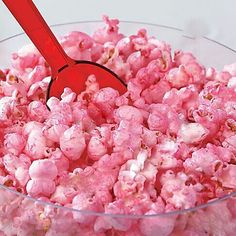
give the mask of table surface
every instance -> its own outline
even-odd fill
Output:
[[[173,0],[148,0],[144,1],[138,0],[121,0],[117,1],[113,0],[88,0],[84,1],[78,0],[71,0],[67,1],[59,0],[52,0],[48,1],[42,0],[36,0],[34,1],[49,24],[64,23],[72,21],[91,20],[99,20],[103,14],[123,20],[138,21],[154,23],[172,26],[178,28],[185,29],[188,33],[202,36],[206,36],[230,47],[236,50],[236,23],[235,18],[236,0],[226,0],[222,1],[218,0],[181,0],[177,1]],[[1,0],[0,2],[0,40],[13,35],[22,31],[22,30],[15,20],[10,14]]]

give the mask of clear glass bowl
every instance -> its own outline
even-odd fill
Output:
[[[0,236],[40,236],[44,235],[51,236],[91,236],[95,235],[104,236],[180,236],[184,235],[189,236],[200,236],[204,235],[219,236],[234,236],[236,232],[236,193],[231,194],[220,199],[213,200],[207,204],[190,209],[162,214],[137,216],[133,215],[112,215],[94,212],[75,210],[77,209],[67,208],[41,201],[32,198],[12,190],[5,186],[0,185]],[[216,42],[206,38],[192,38],[185,35],[183,31],[175,28],[159,25],[136,22],[120,22],[120,32],[130,35],[137,32],[138,29],[143,28],[147,29],[148,33],[171,44],[173,49],[180,49],[193,52],[203,65],[207,67],[211,66],[221,69],[225,64],[229,64],[236,61],[236,51]],[[11,53],[16,51],[24,45],[30,42],[25,34],[20,34],[0,41],[0,68],[9,67]],[[103,23],[99,22],[74,22],[66,24],[59,24],[52,27],[55,34],[59,36],[67,33],[73,30],[79,30],[90,34]]]

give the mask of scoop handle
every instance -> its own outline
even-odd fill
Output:
[[[66,66],[74,63],[74,61],[70,58],[67,55],[52,32],[40,13],[37,8],[31,0],[3,0],[4,3],[18,22],[36,47],[47,62],[51,68],[53,74],[57,73],[60,69]]]

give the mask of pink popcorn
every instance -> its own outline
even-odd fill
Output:
[[[198,63],[193,55],[189,53],[184,53],[180,51],[175,53],[175,57],[174,58],[176,63],[179,68],[178,69],[173,69],[169,72],[173,72],[169,74],[168,75],[167,79],[173,84],[173,86],[178,88],[181,87],[188,85],[190,83],[198,83],[202,84],[204,82],[205,74],[205,68]]]
[[[130,83],[129,81],[127,86],[129,95],[132,100],[136,100],[140,98],[142,90],[142,86],[135,81],[136,80],[131,80]],[[127,103],[129,102],[126,102],[126,105],[128,105]]]
[[[96,221],[94,226],[95,232],[102,232],[108,229],[114,228],[116,230],[122,231],[126,231],[130,229],[132,224],[132,219],[120,218],[113,217],[106,216],[102,217],[98,217]],[[108,204],[105,209],[105,212],[108,214],[120,214],[125,213],[126,209],[124,205],[124,201],[120,200],[119,200],[112,203]]]
[[[28,89],[27,95],[31,100],[35,100],[38,101],[36,100],[44,101],[46,97],[45,93],[46,93],[50,80],[50,77],[46,77],[41,81],[37,82],[30,86],[29,91]]]
[[[214,150],[218,148],[213,146],[212,147],[209,143],[206,148],[202,148],[194,152],[193,153],[191,158],[186,159],[184,163],[184,168],[185,166],[186,170],[190,170],[196,172],[204,173],[206,175],[212,175],[216,173],[216,172],[220,170],[219,168],[223,163],[219,154],[221,152],[217,152]],[[229,155],[229,159],[230,157],[232,155]]]
[[[35,230],[35,227],[37,227],[39,231],[40,230],[44,229],[45,231],[47,225],[46,220],[45,222],[42,218],[42,215],[40,211],[41,210],[40,207],[34,206],[36,205],[32,202],[28,201],[22,201],[18,209],[19,212],[16,212],[14,219],[14,226],[17,227],[18,232],[23,232],[27,235],[33,234]]]
[[[161,53],[161,57],[156,60],[158,61],[156,61],[161,72],[166,72],[172,68],[173,64],[171,54],[170,48],[165,48]],[[154,49],[151,53],[150,55],[151,59],[157,59],[155,58],[159,57],[159,49]],[[163,77],[163,74],[162,75]]]
[[[50,111],[54,109],[54,107],[59,105],[60,101],[59,99],[55,97],[52,97],[48,99],[47,104],[48,107]]]
[[[23,47],[17,52],[19,53],[14,53],[12,56],[12,65],[15,70],[16,71],[21,75],[29,68],[34,68],[37,64],[39,60],[39,53],[35,47],[31,44]]]
[[[179,89],[180,88],[186,86],[190,83],[192,82],[190,78],[190,77],[186,71],[185,67],[181,65],[179,68],[175,68],[171,69],[167,75],[166,79],[171,85],[171,86]]]
[[[19,164],[19,166],[26,167],[24,168],[29,168],[30,164],[31,166],[31,160],[29,156],[28,158],[28,156],[24,154],[20,154],[18,158]]]
[[[49,179],[32,179],[30,180],[29,180],[26,186],[27,193],[31,196],[34,197],[44,196],[49,197],[53,192],[54,194],[55,188],[55,182]]]
[[[32,131],[31,131],[26,142],[25,151],[25,153],[31,157],[31,158],[36,159],[41,159],[45,156],[44,155],[46,148],[46,139],[44,135],[43,136],[42,131],[34,130]]]
[[[10,133],[12,134],[7,134],[5,137],[4,145],[8,152],[14,155],[19,155],[23,150],[25,146],[26,142],[24,138],[22,135],[15,133]]]
[[[67,47],[77,47],[81,49],[90,49],[94,42],[93,38],[92,38],[87,34],[83,32],[75,31],[73,31],[68,34],[64,36],[63,37],[60,41],[61,45],[66,48]]]
[[[232,77],[230,73],[226,71],[221,71],[223,72],[216,73],[215,76],[214,80],[222,83],[223,84],[227,84],[231,78]]]
[[[96,199],[95,197],[80,193],[73,198],[72,203],[73,208],[79,210],[83,210],[95,212],[98,212],[102,210],[102,206],[100,201],[99,203],[99,199]],[[86,215],[82,213],[77,212],[73,212],[73,216],[76,221],[80,223],[82,223],[86,225],[91,224],[96,218],[96,216],[90,215]]]
[[[183,124],[180,129],[179,134],[180,139],[184,142],[188,144],[191,143],[198,143],[204,140],[207,135],[208,135],[208,131],[205,127],[200,124],[196,123],[191,123],[187,124]]]
[[[223,168],[222,173],[220,177],[220,180],[223,186],[227,188],[235,188],[235,187],[236,171],[235,173],[236,168],[235,165],[229,164],[231,165],[229,165],[225,168]]]
[[[226,138],[222,144],[223,147],[228,148],[228,150],[232,151],[235,155],[236,151],[236,135],[232,135],[232,136]]]
[[[169,106],[162,104],[151,104],[149,108],[150,114],[147,121],[149,129],[152,130],[159,131],[163,133],[166,133],[169,128],[170,133],[177,133],[177,132],[180,127],[181,122],[176,112],[172,110]]]
[[[114,21],[113,19],[111,20],[107,17],[109,16],[103,16],[103,19],[106,24],[106,26],[105,27],[94,32],[93,37],[94,40],[99,43],[103,44],[106,42],[112,42],[117,43],[122,37],[123,39],[123,35],[118,32],[119,26],[118,28],[119,20],[115,19]]]
[[[193,187],[186,186],[181,189],[177,190],[176,189],[173,193],[174,196],[173,197],[169,197],[166,201],[166,202],[171,204],[175,206],[175,208],[183,209],[187,209],[195,206],[195,205],[197,201],[197,193],[194,187]],[[165,188],[165,186],[162,187]]]
[[[188,86],[190,87],[182,88],[180,90],[174,89],[176,88],[169,90],[171,91],[166,92],[163,98],[163,104],[167,104],[168,105],[177,112],[181,112],[182,116],[189,116],[189,112],[191,116],[190,115],[190,119],[192,115],[190,111],[193,110],[194,110],[194,108],[198,106],[198,92],[196,88],[197,87],[192,86]]]
[[[76,169],[73,171],[77,174],[73,174],[69,179],[62,180],[61,184],[67,186],[75,187],[79,193],[83,193],[88,195],[86,196],[96,196],[96,198],[104,204],[107,204],[111,199],[111,195],[110,191],[112,188],[117,178],[118,170],[113,168],[114,169],[106,168],[108,169],[104,169],[98,168],[96,171],[94,167],[86,167],[84,170],[80,169]]]
[[[156,212],[152,210],[151,210],[145,214],[147,217],[141,220],[139,226],[140,230],[144,236],[154,236],[158,234],[158,235],[162,236],[166,236],[170,235],[174,228],[175,220],[175,216],[162,216],[148,217],[148,215],[156,214]]]
[[[115,146],[114,149],[116,151],[123,152],[124,157],[125,155],[126,157],[125,152],[127,152],[127,159],[131,159],[134,151],[139,149],[141,146],[141,142],[142,126],[139,124],[135,122],[136,123],[130,123],[132,122],[125,120],[120,122],[118,129],[114,131],[112,135]],[[127,114],[129,120],[130,119],[138,119],[138,117],[133,117],[131,112],[131,114]],[[133,134],[132,139],[130,139],[130,132]]]
[[[131,69],[133,75],[136,75],[139,69],[146,66],[147,65],[149,61],[142,55],[140,51],[136,51],[129,55],[129,57],[127,59],[128,64],[130,65],[130,69]]]
[[[129,63],[123,61],[122,57],[117,55],[117,56],[113,58],[113,57],[110,58],[105,65],[107,67],[117,74],[118,76],[126,81],[128,81],[132,78],[132,74]]]
[[[58,143],[60,142],[60,138],[63,134],[69,127],[68,125],[62,124],[55,124],[53,125],[48,125],[43,128],[43,135],[48,139],[54,142]]]
[[[166,43],[168,42],[162,41],[157,39],[157,38],[153,36],[149,38],[148,41],[150,43],[156,46],[158,46],[156,47],[162,51],[164,51],[171,52],[171,48],[170,44]],[[141,31],[140,29],[139,33]],[[146,30],[145,31],[146,33]]]
[[[101,110],[104,115],[104,116],[108,117],[111,116],[113,111],[115,107],[115,101],[116,99],[119,95],[118,91],[115,90],[111,88],[104,88],[99,91],[100,92],[95,93],[92,100],[95,105]]]
[[[1,92],[6,96],[25,96],[27,92],[26,93],[26,88],[22,85],[24,84],[22,80],[20,80],[17,76],[12,73],[14,72],[9,72],[6,76],[6,81],[2,82],[1,85]]]
[[[145,163],[148,157],[148,153],[147,150],[141,150],[138,154],[136,158],[136,160],[129,160],[121,167],[120,176],[117,178],[120,179],[125,180],[126,178],[131,179],[131,180],[135,178],[137,174],[142,173],[143,169],[144,171]]]
[[[57,213],[56,214],[52,207],[51,206],[51,211],[47,212],[45,211],[39,216],[42,216],[38,219],[42,222],[42,221],[46,223],[43,231],[44,235],[46,230],[46,234],[51,235],[62,235],[60,236],[72,235],[78,233],[83,235],[86,229],[78,227],[78,223],[76,223],[73,219],[72,213],[69,211],[64,211],[64,209],[57,209]]]
[[[226,86],[228,82],[223,83],[216,81],[209,81],[205,86],[203,91],[201,92],[206,96],[203,96],[207,99],[204,101],[211,100],[214,106],[212,107],[216,107],[219,108],[220,105],[223,105],[222,101],[223,102],[235,101],[236,97],[233,89]],[[211,99],[214,98],[213,100]]]
[[[144,127],[143,130],[142,139],[143,144],[149,147],[153,147],[157,142],[157,133],[154,131],[152,131]]]
[[[23,167],[18,167],[15,172],[15,176],[16,180],[20,183],[21,186],[26,186],[26,185],[30,178],[29,176],[29,172],[27,168]]]
[[[62,151],[66,156],[68,159],[73,160],[78,160],[81,156],[86,146],[85,141],[84,135],[78,125],[75,125],[70,128],[66,130],[60,138],[60,147]]]
[[[52,195],[50,199],[52,202],[56,202],[63,205],[71,203],[73,198],[77,195],[77,190],[76,192],[75,188],[71,187],[57,186],[54,193]]]
[[[24,124],[23,131],[23,135],[25,136],[29,136],[32,131],[35,131],[40,132],[43,127],[43,124],[35,121],[29,121],[31,122],[26,122],[28,123]]]
[[[96,62],[97,61],[99,60],[103,52],[103,44],[95,43],[91,49],[91,57],[92,61]]]
[[[119,178],[118,180],[113,187],[115,196],[119,199],[124,199],[143,191],[144,187],[145,179],[146,181],[145,177],[139,174],[137,174],[131,171],[123,171],[119,174]]]
[[[5,168],[9,173],[14,175],[15,170],[16,172],[18,162],[18,158],[15,155],[11,154],[6,154],[6,155],[2,157],[2,164],[3,164]]]
[[[30,103],[28,107],[28,113],[30,118],[36,121],[40,122],[44,122],[49,114],[49,112],[47,108],[42,102],[38,101],[34,101]]]
[[[213,144],[207,144],[207,147],[208,149],[219,157],[219,159],[225,163],[231,162],[234,158],[234,154],[228,149],[224,147],[212,145]]]
[[[205,79],[205,68],[198,63],[199,62],[193,61],[195,62],[188,63],[185,67],[186,72],[192,77],[193,83],[198,84],[203,84]]]
[[[138,50],[142,51],[146,51],[144,50],[149,46],[147,38],[147,33],[146,29],[145,29],[141,28],[143,29],[138,30],[137,35],[133,35],[129,37],[131,38],[134,45],[133,45],[135,50],[138,51]]]
[[[29,74],[27,80],[24,81],[25,85],[28,87],[29,87],[37,82],[40,82],[42,79],[43,78],[47,77],[48,75],[47,69],[43,66],[36,66]]]
[[[74,100],[75,102],[76,97],[76,93],[75,93],[69,88],[65,88],[64,91],[61,96],[61,100],[65,103],[73,104]]]
[[[127,231],[120,235],[123,236],[142,236],[142,234],[139,229],[138,225],[133,224],[131,228]]]
[[[26,181],[28,181],[28,169],[31,163],[30,159],[22,154],[19,157],[19,158],[11,154],[5,154],[7,155],[3,156],[2,163],[2,167],[3,165],[5,167],[5,171],[10,174],[15,178],[24,186]]]
[[[166,173],[161,176],[161,181],[162,185],[161,194],[162,198],[168,203],[172,204],[175,208],[180,209],[187,209],[192,207],[196,204],[197,200],[197,192],[203,189],[202,188],[201,186],[193,185],[186,186],[186,181],[188,180],[188,176],[187,176],[183,173],[180,172],[175,176],[174,172],[168,171]]]
[[[50,160],[52,160],[56,166],[58,171],[58,175],[62,174],[63,172],[68,170],[69,168],[69,162],[68,158],[65,157],[59,148],[56,149],[56,150],[51,153]]]
[[[105,145],[100,141],[102,140],[98,140],[100,139],[96,137],[92,137],[89,142],[88,145],[88,151],[87,149],[88,155],[89,157],[94,160],[98,160],[101,157],[107,153],[107,149]]]
[[[224,71],[225,71],[229,72],[232,76],[236,76],[236,63],[232,63],[234,64],[225,65],[224,67]]]
[[[213,205],[209,206],[204,210],[200,210],[196,212],[196,213],[188,224],[187,228],[188,232],[195,232],[195,235],[202,235],[206,234],[219,235],[221,234],[226,235],[234,235],[235,229],[235,219],[233,219],[231,213],[229,209],[231,207],[227,207],[227,201],[217,202],[217,207]]]
[[[72,109],[73,109],[72,113],[74,121],[75,120],[79,120],[81,124],[81,125],[85,131],[90,131],[94,129],[95,127],[95,123],[92,119],[88,114],[88,111],[84,108],[80,107],[82,106],[77,104],[72,104],[74,105]]]
[[[46,119],[46,124],[50,126],[53,125],[63,124],[64,125],[68,125],[68,126],[72,124],[73,120],[72,108],[71,108],[69,104],[61,102],[55,106],[53,106],[50,114],[49,115],[47,121]]]
[[[27,184],[26,189],[28,193],[29,194],[34,197],[42,195],[43,196],[49,196],[55,191],[56,185],[55,187],[55,182],[53,181],[56,177],[58,173],[58,171],[55,165],[52,161],[48,160],[35,160],[31,165],[29,169],[29,175],[31,179]]]
[[[177,66],[184,65],[194,62],[196,59],[190,52],[176,51],[175,50],[174,56],[174,60]]]
[[[118,56],[118,51],[115,46],[114,43],[108,42],[104,44],[103,52],[100,58],[97,62],[98,63],[104,65],[106,65],[115,60]]]
[[[29,169],[29,174],[32,179],[44,179],[54,180],[56,177],[58,173],[58,171],[56,165],[52,162],[54,161],[50,160],[45,159],[43,160],[34,160]]]
[[[143,90],[144,89],[145,89],[154,84],[154,83],[159,81],[161,77],[160,70],[156,61],[154,60],[147,65],[147,67],[141,68],[137,73],[136,77],[132,79],[136,83],[141,85]]]
[[[234,120],[236,117],[235,107],[236,103],[233,101],[229,101],[224,104],[225,112],[227,113],[228,117],[227,121],[226,122],[227,126],[229,126],[229,127],[233,132],[234,124]]]
[[[95,122],[97,122],[94,124],[98,125],[102,125],[101,124],[105,123],[105,118],[103,116],[102,112],[95,104],[91,103],[89,103],[87,112],[88,112],[89,117],[91,117],[91,119]]]
[[[162,102],[164,96],[170,89],[170,84],[166,81],[164,80],[160,80],[159,82],[154,85],[152,85],[147,89],[142,92],[142,96],[143,96],[146,102],[146,103],[150,104],[154,103],[158,103]]]
[[[112,133],[113,129],[114,131],[115,125],[111,124],[103,124],[105,125],[101,125],[101,127],[96,127],[96,128],[99,132],[95,134],[98,135],[101,137],[101,140],[108,148],[112,146],[113,144]]]
[[[116,169],[121,168],[119,167],[125,163],[125,160],[123,159],[123,155],[118,153],[112,153],[111,155],[105,154],[107,155],[102,156],[98,161],[94,163],[94,167],[100,170],[100,171],[107,170],[107,171]]]
[[[145,29],[141,29],[140,31],[139,29],[137,36],[135,35],[130,37],[132,40],[133,46],[136,51],[137,52],[141,52],[142,58],[145,65],[146,65],[150,62],[150,68],[149,65],[146,67],[148,68],[150,77],[154,76],[152,75],[150,69],[153,69],[151,65],[155,65],[155,69],[161,72],[165,72],[169,70],[172,66],[172,60],[171,56],[170,49],[167,45],[162,44],[156,40],[152,38],[148,38],[147,32]],[[162,77],[161,73],[160,72],[160,77]],[[142,68],[142,66],[139,67]]]
[[[195,121],[201,124],[206,128],[207,128],[209,132],[209,136],[207,137],[211,136],[211,137],[217,134],[222,124],[225,121],[226,115],[225,111],[224,111],[220,109],[215,109],[211,107],[203,105],[201,106],[199,106],[199,108],[193,112],[193,117]]]
[[[133,121],[133,122],[142,123],[143,121],[143,117],[141,112],[137,108],[125,105],[120,107],[116,110],[116,112],[115,117],[118,122],[122,120]]]
[[[118,50],[120,55],[125,59],[127,59],[127,58],[133,51],[133,45],[132,41],[129,37],[125,37],[123,38],[122,38],[117,42],[116,47]]]
[[[14,106],[15,100],[14,98],[10,97],[2,97],[0,100],[0,116],[1,126],[5,123],[9,123],[8,118],[9,118],[12,111],[12,107]]]
[[[88,35],[82,32],[74,31],[70,33],[62,38],[61,41],[60,41],[66,52],[69,56],[76,60],[91,60],[91,53],[89,49],[93,46],[94,40]]]
[[[149,109],[151,109],[151,113],[148,118],[148,125],[150,130],[154,130],[159,131],[165,133],[168,127],[168,122],[166,118],[165,118],[167,111],[168,108],[169,110],[169,107],[162,105],[157,104],[159,105],[154,105]]]
[[[127,92],[122,94],[110,87],[100,88],[95,76],[90,74],[85,84],[86,89],[77,95],[72,88],[65,88],[60,99],[53,97],[46,101],[46,93],[51,77],[50,68],[37,50],[31,45],[25,47],[13,54],[12,67],[0,71],[0,235],[66,235],[103,236],[107,235],[138,236],[164,235],[168,236],[193,235],[234,235],[236,213],[233,198],[211,204],[203,209],[181,213],[172,211],[193,208],[225,196],[235,191],[236,135],[236,95],[235,64],[226,65],[222,71],[218,71],[214,68],[204,68],[190,52],[176,51],[173,56],[170,45],[155,38],[149,36],[146,29],[141,29],[132,36],[120,34],[117,20],[104,16],[105,27],[97,30],[92,36],[74,30],[59,40],[67,54],[78,60],[87,60],[99,63],[115,72],[127,85]],[[26,199],[23,194],[30,196]]]
[[[155,198],[156,195],[155,186],[154,187],[157,171],[156,167],[146,160],[147,158],[147,153],[145,149],[139,153],[136,160],[129,160],[122,166],[118,177],[118,181],[114,186],[114,192],[115,196],[119,199],[124,199],[129,200],[130,206],[130,213],[137,214],[142,214],[150,208],[151,201],[150,198],[151,197]],[[136,200],[132,199],[132,195],[136,194]],[[139,204],[134,203],[139,201]]]
[[[181,166],[182,165],[182,161],[175,158],[175,154],[177,153],[178,148],[178,144],[173,142],[174,141],[166,140],[164,142],[159,145],[158,145],[152,150],[151,163],[161,169],[168,169],[177,168]]]
[[[1,82],[6,81],[6,76],[9,72],[11,70],[7,69],[1,69],[0,72],[0,80]]]

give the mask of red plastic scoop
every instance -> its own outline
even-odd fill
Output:
[[[113,87],[122,93],[126,92],[126,88],[125,84],[116,74],[105,67],[96,63],[88,61],[76,61],[67,56],[59,43],[47,24],[34,4],[31,0],[3,0],[3,1],[31,40],[45,59],[51,68],[52,72],[52,79],[48,89],[47,99],[53,96],[60,98],[61,93],[62,94],[65,87],[70,87],[74,92],[79,93],[85,89],[85,82],[88,76],[92,74],[95,75],[100,87]]]

